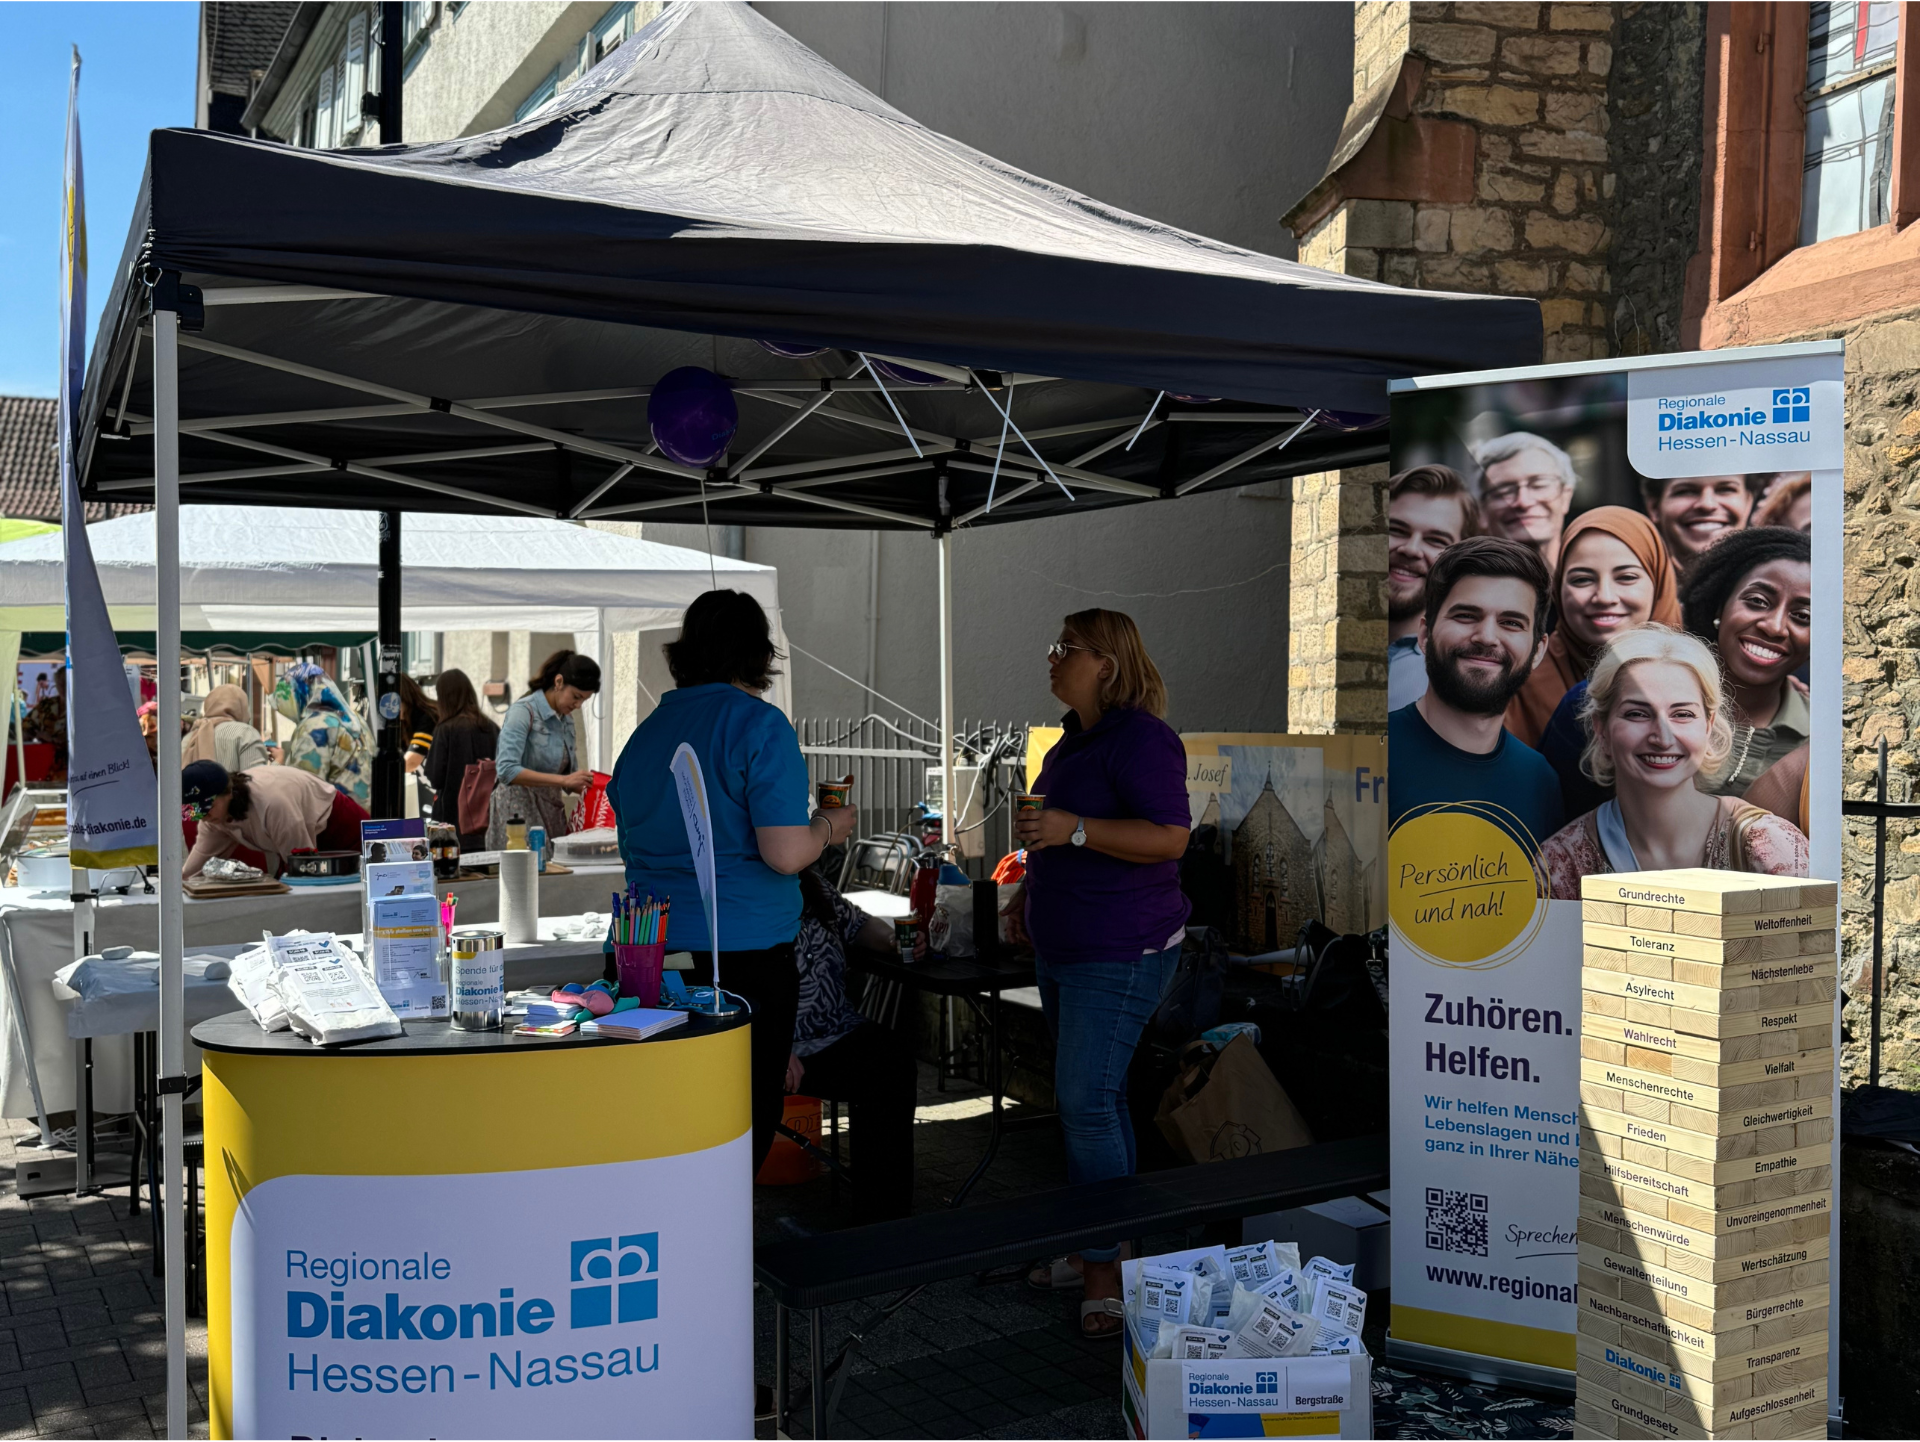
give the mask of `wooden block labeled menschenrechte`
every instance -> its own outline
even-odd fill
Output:
[[[1715,1113],[1783,1103],[1806,1097],[1831,1094],[1831,1077],[1826,1073],[1809,1073],[1721,1087],[1713,1087],[1659,1073],[1582,1058],[1579,1074],[1581,1080],[1632,1095]]]

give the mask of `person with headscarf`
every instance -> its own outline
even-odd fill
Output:
[[[1624,507],[1605,506],[1586,511],[1566,528],[1553,579],[1552,599],[1558,620],[1544,658],[1509,705],[1505,722],[1507,730],[1536,749],[1556,710],[1572,689],[1585,681],[1600,650],[1613,638],[1649,621],[1678,627],[1681,617],[1668,554],[1658,530],[1647,517]]]
[[[251,711],[245,692],[236,685],[222,685],[212,689],[203,700],[200,718],[186,738],[182,748],[182,766],[198,761],[215,761],[230,773],[270,764],[271,759],[261,733],[251,725]]]
[[[332,679],[314,663],[299,663],[289,668],[276,684],[273,703],[276,711],[296,723],[295,733],[286,746],[286,765],[313,773],[364,808],[370,805],[370,776],[373,751],[369,730]]]

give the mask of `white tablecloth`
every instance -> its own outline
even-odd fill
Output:
[[[70,1111],[75,1106],[74,1061],[67,1030],[66,999],[56,996],[52,974],[84,953],[75,949],[73,904],[64,896],[0,887],[0,925],[7,927],[45,1107],[51,1113]],[[277,934],[299,929],[356,934],[363,930],[364,888],[358,883],[343,886],[297,888],[285,895],[185,901],[184,940],[188,955],[216,944],[258,942],[263,929]],[[551,919],[609,910],[611,893],[621,886],[621,867],[614,864],[541,877],[542,934],[551,935]],[[150,952],[157,948],[157,897],[136,896],[96,902],[90,951],[123,944]],[[127,1111],[132,1105],[130,1036],[101,1037],[94,1044],[94,1091],[97,1111]],[[35,1110],[5,988],[0,990],[0,1117],[31,1117]],[[484,925],[499,921],[497,879],[438,883],[437,893],[459,896],[456,925]],[[189,1073],[198,1068],[198,1052],[188,1043]]]

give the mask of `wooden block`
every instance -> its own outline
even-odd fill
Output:
[[[1583,1058],[1580,1064],[1580,1079],[1630,1095],[1714,1113],[1748,1109],[1794,1101],[1801,1097],[1803,1087],[1807,1096],[1830,1095],[1832,1087],[1829,1073],[1813,1072],[1727,1086],[1715,1087],[1658,1073]]]
[[[1590,925],[1618,925],[1635,930],[1668,931],[1675,930],[1674,920],[1675,912],[1668,908],[1626,904],[1622,921],[1618,923],[1603,922],[1596,918],[1582,918]]]
[[[1578,1384],[1586,1379],[1577,1379],[1575,1424],[1594,1428],[1597,1435],[1616,1438],[1665,1437],[1691,1442],[1708,1437],[1706,1432],[1666,1413],[1590,1382],[1585,1387]]]
[[[1714,1162],[1786,1152],[1802,1146],[1814,1146],[1831,1139],[1811,1130],[1803,1137],[1793,1123],[1748,1129],[1723,1136],[1692,1131],[1662,1122],[1584,1104],[1580,1110],[1583,1145],[1590,1136],[1609,1135]],[[1808,1124],[1831,1129],[1830,1121]]]
[[[1582,900],[1718,914],[1766,913],[1837,904],[1837,888],[1833,883],[1700,868],[1688,868],[1654,872],[1606,873],[1582,878]]]
[[[1672,980],[1699,986],[1743,987],[1837,976],[1837,957],[1830,952],[1822,956],[1798,955],[1744,962],[1723,966],[1681,958],[1666,964]],[[1594,964],[1594,959],[1607,955],[1603,948],[1588,948],[1584,956],[1589,964]]]
[[[1581,976],[1583,992],[1619,996],[1628,1001],[1716,1016],[1760,1010],[1760,987],[1725,988],[1691,985],[1670,980],[1646,978],[1622,971],[1613,971],[1583,966]]]
[[[1671,913],[1671,929],[1681,934],[1712,937],[1758,936],[1834,929],[1837,923],[1837,910],[1832,905],[1760,913],[1726,914],[1675,911]],[[1584,919],[1604,925],[1622,925],[1610,915],[1592,915],[1583,911]]]
[[[1579,1200],[1579,1221],[1593,1223],[1634,1239],[1634,1243],[1663,1247],[1669,1260],[1684,1254],[1710,1260],[1750,1257],[1767,1251],[1805,1243],[1831,1244],[1831,1218],[1823,1213],[1725,1235],[1696,1230],[1671,1220],[1622,1207],[1617,1201],[1582,1195]],[[1621,1245],[1614,1250],[1634,1250],[1633,1246]]]
[[[1831,1165],[1823,1155],[1818,1165],[1805,1166],[1776,1175],[1724,1184],[1709,1184],[1672,1172],[1582,1149],[1579,1154],[1580,1194],[1612,1202],[1623,1210],[1675,1221],[1691,1230],[1720,1232],[1743,1229],[1721,1220],[1748,1216],[1771,1205],[1795,1208],[1785,1215],[1748,1221],[1748,1227],[1810,1214],[1800,1203],[1831,1183]]]
[[[1624,925],[1626,908],[1623,904],[1610,902],[1592,901],[1582,901],[1583,921],[1605,925]]]
[[[1616,1254],[1637,1256],[1647,1263],[1715,1285],[1813,1263],[1830,1261],[1831,1236],[1825,1234],[1783,1247],[1767,1249],[1740,1256],[1718,1257],[1700,1254],[1690,1246],[1665,1244],[1661,1239],[1677,1231],[1689,1237],[1700,1235],[1661,1220],[1657,1222],[1628,1213],[1617,1213],[1631,1225],[1623,1228],[1607,1225],[1583,1214],[1576,1225],[1578,1240]]]
[[[1827,1361],[1825,1353],[1808,1353],[1760,1366],[1731,1370],[1724,1377],[1697,1374],[1678,1367],[1665,1356],[1621,1343],[1607,1343],[1576,1333],[1576,1371],[1580,1379],[1650,1404],[1658,1402],[1665,1410],[1703,1427],[1716,1419],[1715,1415],[1742,1402],[1759,1402],[1805,1387],[1809,1382],[1825,1380]]]
[[[1820,1169],[1771,1180],[1775,1183],[1805,1181],[1802,1191],[1782,1192],[1745,1201],[1730,1199],[1725,1209],[1714,1211],[1682,1199],[1668,1199],[1665,1209],[1668,1219],[1694,1230],[1730,1235],[1787,1221],[1818,1216],[1830,1217],[1832,1213],[1831,1175],[1829,1170]],[[1760,1184],[1738,1184],[1751,1189]]]
[[[1824,1307],[1792,1310],[1761,1323],[1736,1326],[1716,1332],[1694,1326],[1659,1309],[1613,1295],[1581,1289],[1576,1314],[1578,1332],[1616,1341],[1632,1337],[1649,1346],[1651,1338],[1706,1360],[1740,1356],[1805,1341],[1809,1346],[1816,1338],[1823,1349],[1828,1335],[1828,1314]]]
[[[1801,1044],[1797,1029],[1724,1037],[1706,1037],[1588,1012],[1581,1017],[1581,1038],[1591,1038],[1715,1062],[1749,1061],[1760,1057],[1789,1054],[1803,1050],[1818,1050],[1831,1044],[1830,1033],[1823,1033],[1809,1044]]]
[[[1830,1258],[1808,1256],[1719,1280],[1693,1275],[1670,1264],[1665,1248],[1640,1243],[1631,1251],[1615,1251],[1582,1237],[1576,1244],[1583,1282],[1588,1273],[1604,1275],[1618,1282],[1622,1298],[1637,1296],[1663,1308],[1685,1304],[1716,1313],[1737,1305],[1756,1304],[1775,1296],[1792,1294],[1812,1286],[1825,1286],[1830,1278]],[[1747,1260],[1757,1262],[1777,1255],[1769,1253]],[[1803,1248],[1794,1247],[1779,1255],[1791,1256]]]
[[[1637,1047],[1627,1047],[1626,1065],[1647,1070],[1646,1061],[1664,1061],[1674,1079],[1699,1082],[1724,1089],[1749,1083],[1826,1074],[1825,1089],[1832,1090],[1831,1074],[1835,1064],[1835,1053],[1830,1049],[1762,1057],[1751,1060],[1717,1062],[1684,1056],[1676,1056]]]
[[[1776,1274],[1715,1286],[1676,1276],[1663,1269],[1651,1267],[1632,1256],[1619,1257],[1610,1270],[1589,1263],[1596,1250],[1582,1245],[1577,1284],[1583,1296],[1588,1289],[1621,1302],[1634,1304],[1709,1335],[1797,1312],[1828,1307],[1827,1262],[1811,1263]],[[1818,1274],[1819,1280],[1801,1285],[1793,1279],[1803,1271]]]
[[[1763,937],[1749,936],[1722,939],[1695,936],[1669,931],[1647,931],[1586,923],[1583,929],[1583,945],[1669,959],[1683,958],[1720,966],[1763,960]],[[1790,954],[1797,954],[1797,945]]]
[[[1723,1113],[1644,1097],[1635,1092],[1582,1077],[1579,1086],[1580,1106],[1709,1137],[1726,1137],[1814,1121],[1830,1121],[1832,1114],[1832,1093]],[[1804,1141],[1796,1134],[1795,1145],[1812,1144]],[[1607,1128],[1621,1134],[1618,1126]]]
[[[1627,1324],[1582,1320],[1577,1336],[1591,1346],[1613,1346],[1632,1350],[1691,1376],[1716,1383],[1750,1375],[1787,1362],[1827,1357],[1830,1342],[1824,1327],[1817,1333],[1745,1350],[1723,1350],[1711,1355],[1676,1344],[1668,1337]],[[1738,1335],[1750,1342],[1752,1329],[1737,1329]],[[1611,1329],[1609,1335],[1598,1335],[1595,1329],[1601,1326]]]

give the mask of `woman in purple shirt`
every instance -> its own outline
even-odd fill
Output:
[[[1166,690],[1130,616],[1095,608],[1068,616],[1049,656],[1052,694],[1071,708],[1063,721],[1066,734],[1048,753],[1034,789],[1045,796],[1045,809],[1018,822],[1015,832],[1028,851],[1024,915],[1011,918],[1034,944],[1043,1009],[1056,1041],[1055,1089],[1073,1184],[1132,1174],[1135,1164],[1134,1132],[1125,1097],[1126,1073],[1138,1041],[1178,962],[1189,908],[1177,878],[1190,827],[1184,746],[1164,720]],[[1035,1286],[1064,1287],[1085,1283],[1081,1328],[1090,1337],[1118,1333],[1123,1318],[1117,1244],[1084,1251],[1034,1275]]]

